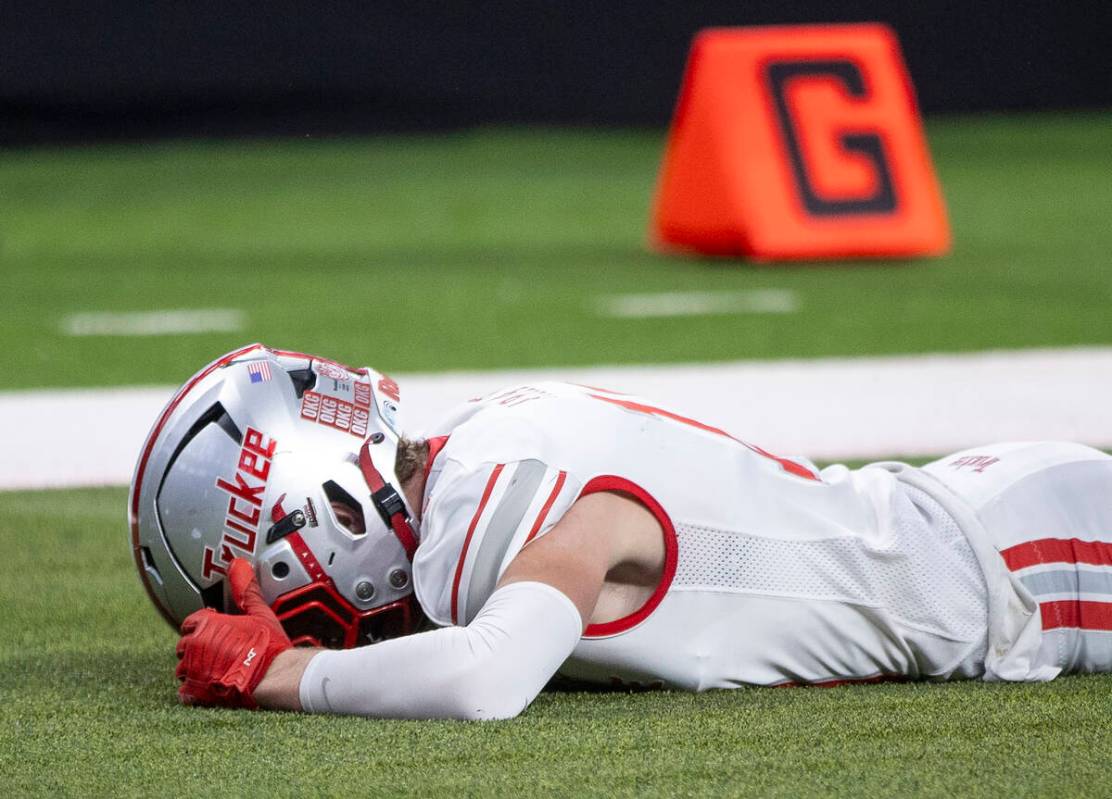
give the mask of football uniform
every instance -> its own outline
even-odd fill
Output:
[[[416,595],[428,617],[438,625],[466,625],[478,614],[517,552],[550,530],[578,498],[600,490],[633,496],[654,514],[663,532],[665,557],[662,580],[646,603],[628,616],[589,626],[560,670],[563,677],[607,684],[657,684],[690,690],[739,686],[903,678],[972,677],[989,670],[1029,678],[1027,663],[1015,667],[1016,641],[1038,624],[1030,598],[1015,594],[1014,582],[994,570],[988,577],[1005,599],[992,620],[982,541],[979,554],[955,517],[969,510],[937,480],[895,464],[852,470],[836,465],[819,472],[810,463],[777,457],[719,430],[633,396],[568,384],[540,383],[512,388],[464,405],[428,433],[433,449],[413,570]],[[1001,646],[989,653],[990,637]]]
[[[606,684],[669,686],[686,690],[895,678],[1047,680],[1064,671],[1112,671],[1112,457],[1079,444],[1001,444],[955,454],[921,468],[886,462],[855,470],[777,457],[728,433],[637,397],[591,387],[554,383],[518,386],[466,404],[430,432],[421,515],[398,492],[398,386],[383,374],[253,345],[228,354],[199,372],[164,408],[137,463],[130,508],[136,564],[153,601],[173,624],[194,606],[178,649],[185,701],[249,706],[255,683],[288,640],[273,632],[279,622],[306,641],[341,643],[353,648],[317,650],[306,662],[297,689],[302,710],[376,717],[488,719],[513,717],[527,707],[554,675]],[[622,616],[591,614],[541,574],[499,585],[520,551],[551,532],[578,499],[596,492],[615,492],[637,500],[658,522],[661,558],[658,582]],[[253,553],[260,582],[249,620],[215,612],[217,577],[236,569],[243,601],[245,565],[232,550]],[[276,643],[241,657],[246,634]],[[417,601],[437,627],[417,633]],[[362,526],[341,518],[343,505],[355,516],[364,509]],[[612,535],[602,524],[577,534]],[[207,584],[182,568],[191,561]]]
[[[926,465],[921,472],[937,480],[974,512],[996,556],[995,563],[1005,565],[1007,578],[1038,620],[1030,626],[1040,631],[1024,649],[1029,671],[1041,678],[1050,678],[1062,672],[1112,671],[1112,456],[1073,442],[1019,442],[999,444],[963,451]]]

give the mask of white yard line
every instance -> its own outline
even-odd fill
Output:
[[[243,311],[235,309],[177,309],[141,312],[92,312],[73,314],[62,319],[60,327],[62,333],[69,336],[147,336],[193,334],[216,332],[237,332],[245,327],[246,315]]]
[[[702,291],[626,294],[603,296],[593,302],[594,309],[599,316],[618,318],[648,318],[713,315],[758,314],[784,314],[798,312],[800,303],[795,292],[783,289],[751,289],[751,290],[717,292]]]
[[[418,430],[456,403],[513,383],[546,379],[565,379],[643,395],[781,454],[804,455],[823,460],[941,454],[997,440],[1065,439],[1112,448],[1112,348],[1075,348],[940,355],[657,366],[615,366],[517,371],[399,375],[408,429]],[[171,392],[170,387],[0,392],[0,489],[126,484],[146,432]]]

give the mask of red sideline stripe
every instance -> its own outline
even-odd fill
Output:
[[[757,454],[777,462],[786,472],[808,480],[817,481],[818,477],[803,465],[790,460],[773,455],[760,447],[741,440],[722,429],[708,425],[691,418],[660,408],[633,401],[604,396],[590,393],[590,397],[622,407],[628,410],[664,418],[730,439],[746,447]]]
[[[1040,607],[1043,629],[1076,628],[1087,630],[1099,630],[1112,631],[1112,603],[1075,600],[1062,600],[1040,603]]]
[[[451,617],[453,624],[458,624],[458,592],[465,560],[468,549],[479,520],[488,502],[494,487],[505,465],[499,464],[494,468],[482,495],[480,502],[468,528],[458,561],[453,582],[451,596]]]
[[[1047,538],[1028,542],[1005,549],[1000,553],[1009,569],[1013,571],[1044,563],[1080,563],[1093,565],[1112,566],[1112,544],[1103,542],[1092,542],[1082,541],[1076,538],[1068,539]]]
[[[565,483],[567,474],[566,471],[560,471],[556,480],[554,487],[540,511],[523,545],[528,544],[536,536],[543,524],[551,508],[562,489]]]

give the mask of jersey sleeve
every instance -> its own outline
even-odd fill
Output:
[[[538,460],[528,459],[502,463],[486,462],[473,466],[450,460],[443,468],[427,498],[421,526],[421,541],[413,564],[416,595],[429,619],[440,625],[469,625],[494,591],[500,576],[525,546],[551,529],[571,506],[582,487],[568,472]]]

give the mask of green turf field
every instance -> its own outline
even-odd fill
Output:
[[[653,256],[643,248],[645,221],[663,138],[660,133],[482,132],[438,138],[394,138],[332,142],[158,144],[6,153],[0,160],[0,240],[5,290],[0,297],[0,338],[7,347],[0,387],[179,382],[207,359],[249,339],[325,353],[395,371],[941,351],[1111,342],[1112,250],[1112,116],[961,119],[930,124],[930,138],[952,216],[956,244],[951,257],[922,262],[750,268],[732,262],[685,260]],[[801,315],[621,320],[596,318],[591,301],[601,292],[790,288],[802,298]],[[71,312],[207,307],[244,309],[251,321],[245,333],[127,340],[61,337],[59,321]],[[374,317],[377,326],[369,333],[360,320]]]
[[[956,241],[953,255],[934,261],[753,268],[733,262],[662,259],[643,250],[644,222],[662,140],[660,133],[484,132],[432,138],[142,145],[4,152],[0,158],[0,334],[6,357],[0,388],[177,383],[214,355],[252,338],[399,371],[966,350],[1112,342],[1112,181],[1112,115],[943,120],[928,125],[931,142],[950,208]],[[545,694],[517,721],[489,724],[405,723],[184,709],[175,703],[173,635],[149,607],[129,560],[123,489],[0,494],[0,784],[8,795],[516,795],[986,796],[1112,797],[1112,677],[1073,677],[1038,686],[955,684],[668,694]],[[590,306],[598,292],[790,288],[803,298],[800,315],[638,320],[598,319]],[[74,311],[241,307],[251,324],[244,333],[137,339],[63,337],[58,324]],[[370,314],[380,323],[369,333],[359,321]]]
[[[736,795],[795,797],[812,794],[848,796],[1108,797],[1112,791],[1108,760],[1112,747],[1112,678],[1072,676],[1047,685],[888,685],[819,689],[760,689],[702,694],[544,694],[519,720],[492,723],[388,722],[286,714],[187,709],[175,704],[173,634],[147,605],[124,543],[124,490],[118,489],[0,495],[0,607],[0,780],[8,795],[251,796],[332,794],[433,796],[550,794],[559,796]]]

